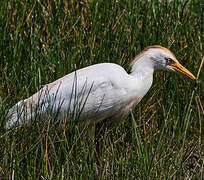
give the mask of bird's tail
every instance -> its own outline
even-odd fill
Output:
[[[50,86],[45,86],[36,93],[28,98],[20,101],[15,105],[11,108],[9,110],[6,117],[7,121],[6,126],[7,129],[15,128],[14,127],[23,125],[24,124],[29,124],[30,122],[35,116],[38,117],[42,116],[45,113],[49,106],[50,103],[51,105],[49,109],[50,110],[55,108],[55,105],[54,107],[53,103],[56,97],[56,95],[50,96],[49,91],[52,87],[52,83]]]
[[[12,127],[20,126],[24,124],[29,123],[32,118],[33,118],[36,113],[37,106],[38,108],[40,103],[39,99],[44,97],[47,91],[46,88],[42,88],[42,89],[27,99],[22,100],[20,101],[15,105],[11,108],[9,110],[7,114],[6,120],[7,118],[6,128],[9,129],[14,128]]]
[[[6,119],[7,119],[6,128],[9,129],[14,128],[12,127],[20,126],[25,123],[29,122],[29,121],[32,117],[32,108],[28,103],[28,99],[27,99],[19,101],[16,105],[15,105],[11,108],[9,109]]]

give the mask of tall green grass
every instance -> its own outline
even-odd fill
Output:
[[[154,1],[132,0],[110,1],[106,0],[62,1],[43,1],[12,0],[0,2],[0,62],[1,66],[0,77],[0,122],[1,126],[0,139],[0,178],[29,179],[174,179],[202,179],[204,175],[203,129],[204,101],[204,73],[202,69],[204,38],[204,3],[196,0]],[[111,131],[106,130],[102,122],[97,127],[95,142],[91,142],[86,128],[81,129],[76,126],[66,128],[62,131],[58,131],[54,126],[33,123],[31,127],[24,127],[11,130],[3,129],[6,122],[5,115],[9,108],[21,99],[26,98],[41,88],[42,85],[51,82],[64,75],[80,68],[97,63],[112,62],[119,64],[129,71],[129,62],[144,48],[155,43],[170,48],[180,62],[199,78],[201,82],[199,87],[194,91],[194,83],[186,80],[176,74],[165,72],[159,72],[155,74],[153,86],[146,96],[120,127]]]

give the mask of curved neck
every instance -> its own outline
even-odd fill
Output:
[[[135,83],[135,88],[137,89],[137,93],[140,94],[141,98],[146,94],[151,87],[153,80],[154,67],[152,62],[151,59],[144,59],[140,58],[133,64],[131,72],[129,75],[133,77],[137,83]]]
[[[154,65],[152,60],[148,58],[144,58],[146,57],[142,58],[141,58],[136,61],[135,62],[132,66],[131,72],[130,75],[135,77],[135,76],[139,79],[145,79],[149,77],[150,79],[150,76],[152,80],[153,76],[154,70]]]

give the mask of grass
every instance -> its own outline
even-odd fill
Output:
[[[202,69],[203,60],[204,32],[204,3],[196,0],[178,0],[167,2],[134,0],[110,1],[106,0],[62,1],[42,1],[11,0],[0,2],[0,62],[1,66],[0,77],[0,122],[1,126],[0,139],[0,178],[31,179],[203,179],[204,175],[204,139],[203,117],[204,113],[204,91],[202,87],[204,83],[204,73]],[[51,82],[64,75],[80,68],[97,63],[106,62],[113,62],[119,64],[129,71],[129,62],[144,48],[155,43],[171,49],[183,65],[197,75],[201,82],[199,87],[194,90],[194,84],[175,74],[164,72],[155,73],[153,86],[141,102],[120,127],[111,131],[104,130],[102,122],[97,127],[96,140],[93,144],[88,137],[87,129],[79,130],[76,125],[59,132],[51,125],[41,125],[33,123],[30,128],[24,127],[11,130],[4,129],[5,121],[5,114],[12,105],[36,92],[44,84]]]

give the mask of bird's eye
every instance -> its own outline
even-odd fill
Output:
[[[174,63],[174,60],[170,58],[166,58],[167,64],[170,65]]]

